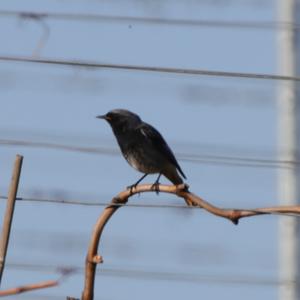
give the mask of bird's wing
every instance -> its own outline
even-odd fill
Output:
[[[178,170],[182,176],[186,179],[186,177],[179,165],[172,151],[162,136],[154,127],[144,122],[136,128],[139,130],[141,134],[147,138],[153,145],[159,151],[167,158],[169,159],[170,163],[172,163]]]

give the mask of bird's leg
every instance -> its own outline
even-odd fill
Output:
[[[149,174],[147,173],[145,174],[135,183],[129,186],[127,186],[127,189],[130,189],[130,195],[132,193],[132,189],[135,188],[136,188],[136,186]]]
[[[152,189],[154,189],[155,190],[158,195],[159,193],[159,183],[160,185],[159,180],[162,174],[163,173],[161,173],[160,172],[156,180],[153,184],[151,188]]]

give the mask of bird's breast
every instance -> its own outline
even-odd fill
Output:
[[[124,152],[123,153],[125,158],[132,167],[139,171],[143,173],[156,173],[160,172],[161,166],[155,160],[154,162],[144,150],[146,149],[131,149]]]

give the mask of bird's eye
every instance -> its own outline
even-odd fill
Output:
[[[113,119],[113,114],[112,113],[108,113],[106,116],[108,120],[109,118],[109,120]]]

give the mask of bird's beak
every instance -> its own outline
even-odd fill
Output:
[[[109,116],[108,118],[107,115],[99,115],[95,117],[101,119],[109,120]]]

